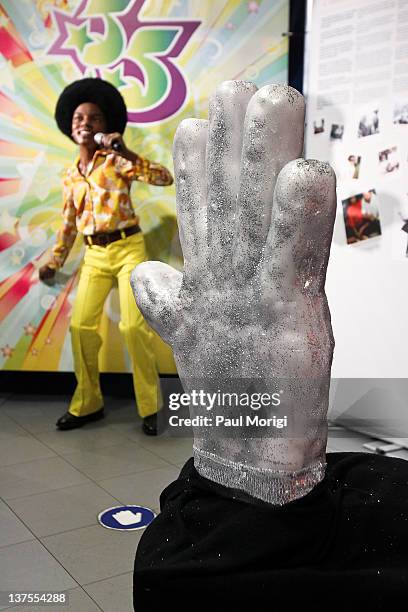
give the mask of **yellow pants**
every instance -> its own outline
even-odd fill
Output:
[[[141,232],[102,247],[94,245],[87,246],[71,320],[71,337],[77,386],[68,411],[75,416],[84,416],[97,411],[103,406],[103,400],[99,380],[98,355],[102,342],[98,330],[104,304],[116,278],[118,283],[121,319],[119,327],[123,335],[131,358],[133,371],[133,381],[138,410],[141,417],[148,416],[158,411],[159,382],[152,345],[153,335],[135,302],[129,280],[131,272],[136,265],[146,260],[143,234]]]

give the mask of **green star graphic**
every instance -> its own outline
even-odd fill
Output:
[[[105,74],[105,78],[113,85],[117,88],[123,87],[126,83],[127,82],[122,79],[122,70],[120,66],[115,70],[111,71],[107,71]]]
[[[87,27],[87,23],[82,24],[84,25],[79,26],[75,26],[72,24],[67,24],[67,30],[69,31],[69,35],[64,46],[74,48],[82,52],[85,46],[89,43],[94,41],[94,39],[88,36]]]

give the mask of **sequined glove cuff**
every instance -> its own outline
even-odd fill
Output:
[[[274,505],[283,505],[305,496],[324,478],[326,465],[325,457],[302,469],[294,472],[273,470],[257,468],[235,462],[201,450],[194,446],[194,465],[200,475],[225,487],[245,491],[248,495]]]

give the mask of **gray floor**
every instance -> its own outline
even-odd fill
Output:
[[[192,440],[164,437],[150,438],[142,434],[132,400],[106,400],[107,419],[74,431],[60,432],[55,429],[55,421],[65,410],[69,398],[47,396],[35,397],[0,395],[0,591],[66,591],[69,595],[69,605],[64,607],[52,605],[42,607],[26,605],[20,609],[38,611],[55,609],[79,612],[132,612],[132,566],[141,531],[118,532],[106,529],[98,524],[97,516],[102,510],[116,505],[131,504],[146,506],[158,511],[158,497],[163,488],[177,477],[180,468],[191,453]],[[330,435],[328,451],[363,451],[362,445],[369,438],[334,428]],[[0,605],[1,610],[12,608]]]

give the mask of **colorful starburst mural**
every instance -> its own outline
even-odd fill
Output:
[[[53,114],[58,95],[68,83],[84,76],[99,76],[118,86],[129,108],[129,125],[124,135],[129,147],[172,168],[171,147],[176,126],[185,117],[206,117],[208,97],[219,82],[229,79],[247,79],[261,86],[269,82],[287,82],[287,39],[281,35],[288,27],[288,0],[249,1],[223,0],[204,2],[197,0],[15,0],[0,0],[0,368],[15,370],[72,371],[72,360],[69,335],[69,322],[82,256],[82,246],[79,239],[52,287],[38,280],[38,268],[47,261],[61,218],[61,174],[75,155],[75,146],[56,129]],[[177,236],[174,187],[163,190],[139,183],[133,190],[133,200],[144,230],[149,256],[180,267],[182,263]],[[128,371],[129,365],[118,331],[119,310],[117,292],[113,289],[106,303],[100,330],[105,340],[100,357],[102,371]],[[159,369],[167,373],[176,372],[170,349],[156,336],[155,345]]]

